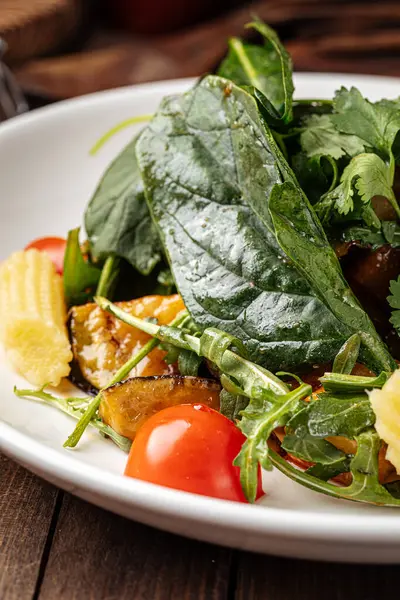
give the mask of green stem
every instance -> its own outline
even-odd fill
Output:
[[[56,407],[63,412],[76,419],[80,419],[88,404],[87,398],[59,398],[41,390],[32,390],[26,389],[18,390],[15,386],[14,393],[19,397],[28,397],[38,399],[49,403]],[[126,452],[130,450],[131,440],[115,432],[111,427],[104,423],[99,419],[92,419],[89,424],[98,429],[103,434],[110,438],[119,448]]]
[[[251,398],[257,386],[271,391],[278,395],[287,394],[289,390],[286,384],[266,369],[247,360],[230,350],[226,350],[223,354],[222,362],[219,367],[225,374],[230,375],[238,381],[243,390],[244,395]],[[139,329],[157,338],[161,341],[167,342],[181,348],[191,350],[201,357],[201,346],[200,339],[190,335],[180,330],[173,331],[172,327],[165,328],[143,320],[131,315],[114,304],[105,298],[100,297],[96,297],[95,301],[102,309],[109,312],[122,321]]]
[[[363,392],[366,390],[381,389],[391,375],[383,370],[378,377],[368,377],[358,376],[341,373],[325,373],[320,379],[320,381],[326,391],[331,392]]]
[[[283,155],[287,162],[289,162],[289,158],[286,146],[282,135],[274,131],[272,131],[273,136]]]
[[[96,291],[96,295],[107,297],[109,296],[113,286],[115,282],[119,272],[119,268],[120,258],[114,255],[107,258],[104,264],[98,284]]]
[[[133,356],[118,370],[106,386],[104,386],[90,403],[78,422],[74,430],[64,444],[64,447],[75,447],[78,443],[87,427],[96,414],[98,410],[101,400],[103,391],[127,377],[131,370],[141,362],[159,343],[158,339],[154,338],[149,341]],[[171,326],[175,326],[182,322],[187,317],[187,312],[183,311],[172,321]],[[145,323],[157,328],[157,326],[147,322]],[[147,331],[150,335],[154,335],[151,332]]]
[[[134,125],[151,120],[154,115],[141,115],[123,121],[119,123],[103,135],[92,147],[89,152],[90,155],[93,156],[116,134],[122,130],[129,126]]]

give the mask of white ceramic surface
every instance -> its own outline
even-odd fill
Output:
[[[0,359],[0,449],[37,474],[74,494],[117,513],[169,531],[229,546],[292,557],[347,561],[400,563],[400,513],[395,509],[376,508],[328,498],[305,489],[276,472],[265,474],[265,488],[268,494],[259,507],[216,500],[164,488],[121,476],[126,458],[111,442],[103,440],[94,430],[86,433],[79,447],[72,451],[63,450],[62,443],[75,425],[73,420],[50,407],[13,396],[13,384],[23,386],[24,382],[10,370],[1,354]],[[153,112],[164,95],[184,91],[192,82],[183,80],[145,85],[96,94],[42,109],[0,125],[0,260],[39,235],[63,234],[81,222],[84,207],[105,167],[139,128],[135,127],[119,132],[94,158],[87,152],[102,134],[124,119]],[[295,78],[296,96],[300,98],[332,97],[334,90],[343,85],[355,85],[371,100],[400,96],[400,80],[364,76],[299,74]]]

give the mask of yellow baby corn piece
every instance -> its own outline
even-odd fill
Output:
[[[396,469],[397,473],[400,474],[400,369],[394,372],[382,389],[378,389],[372,390],[369,394],[371,404],[376,416],[376,422],[375,426],[377,431],[380,436],[388,445],[386,457],[393,465]]]
[[[0,265],[0,340],[6,349],[7,355],[14,368],[33,385],[41,386],[47,383],[58,385],[61,379],[69,374],[72,356],[66,328],[66,310],[61,276],[57,274],[48,255],[35,249],[14,253]]]

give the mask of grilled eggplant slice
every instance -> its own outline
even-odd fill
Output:
[[[103,392],[100,407],[100,415],[104,422],[110,426],[118,433],[133,440],[140,426],[151,416],[162,409],[179,404],[189,404],[201,403],[219,410],[219,397],[221,386],[217,381],[198,377],[166,376],[156,377],[141,377],[129,379],[121,383],[116,384]]]
[[[150,338],[147,334],[127,325],[101,309],[94,302],[81,306],[73,307],[70,312],[69,330],[75,365],[73,372],[81,374],[83,379],[96,389],[103,387],[108,384],[114,374],[134,353],[138,352]],[[160,325],[169,324],[185,307],[179,295],[166,296],[154,295],[116,304],[131,314],[141,318],[155,318]],[[164,362],[165,351],[156,348],[135,367],[129,376],[134,377],[171,374],[171,367]]]

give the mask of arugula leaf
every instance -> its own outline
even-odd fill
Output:
[[[314,462],[324,465],[333,465],[346,460],[346,455],[329,442],[323,439],[314,437],[309,434],[304,427],[293,434],[286,434],[281,445],[284,450],[297,457],[307,461]]]
[[[303,150],[308,157],[317,156],[330,156],[335,159],[338,159],[345,155],[352,157],[364,152],[365,144],[357,136],[351,135],[338,131],[331,120],[331,116],[326,114],[322,115],[312,114],[304,118],[302,124],[303,129],[300,135],[300,143]]]
[[[242,419],[237,425],[247,439],[233,464],[240,467],[240,479],[243,490],[249,502],[254,502],[256,496],[259,464],[265,469],[272,469],[269,459],[269,449],[266,442],[275,428],[285,425],[291,414],[298,407],[300,400],[311,393],[311,386],[303,384],[292,392],[278,397],[272,393],[265,393],[258,398],[251,398],[247,408],[241,413]]]
[[[290,56],[280,41],[275,31],[260,20],[255,20],[245,26],[254,29],[264,37],[264,46],[243,43],[239,38],[230,38],[229,43],[229,53],[218,69],[218,75],[232,81],[237,85],[254,88],[255,96],[270,117],[274,120],[281,120],[285,123],[292,121],[292,99],[294,88],[292,78],[292,64]]]
[[[348,134],[357,136],[368,145],[376,149],[386,157],[390,157],[393,144],[397,134],[400,130],[400,112],[397,103],[392,103],[387,101],[373,104],[363,97],[359,91],[353,87],[349,90],[343,87],[335,94],[334,104],[335,114],[331,116],[334,125],[341,131]]]
[[[398,333],[400,332],[400,275],[397,280],[392,280],[390,283],[390,289],[391,295],[388,296],[387,300],[392,309],[394,309],[391,314],[390,321],[395,328]]]
[[[191,91],[181,97],[165,100],[149,127],[142,134],[137,145],[138,159],[145,185],[147,199],[170,261],[175,281],[187,308],[199,328],[216,327],[243,340],[251,360],[268,365],[271,370],[293,370],[301,365],[331,360],[348,337],[359,330],[366,332],[365,342],[386,366],[393,363],[367,316],[355,299],[343,277],[339,264],[312,210],[259,114],[256,103],[249,94],[221,78],[208,75]],[[275,230],[269,209],[273,197],[272,188],[285,194],[283,211],[289,211],[288,220],[295,223],[296,231],[289,229],[294,246],[299,243],[295,258],[286,233],[286,214],[281,222],[279,202],[276,198],[273,220],[279,222],[279,232]],[[292,180],[277,187],[285,177]],[[313,222],[311,233],[306,225]]]
[[[83,257],[79,241],[79,236],[80,228],[76,228],[68,232],[67,245],[65,250],[63,276],[64,294],[66,302],[68,306],[83,304],[91,298],[101,276],[101,270],[85,260]]]
[[[178,366],[180,374],[184,376],[198,376],[198,371],[203,359],[193,352],[188,350],[180,350],[178,360]]]
[[[229,419],[234,422],[235,422],[241,418],[240,413],[245,410],[248,404],[249,399],[244,396],[240,395],[236,395],[231,393],[224,389],[222,389],[220,395],[220,412]]]
[[[379,483],[379,470],[378,455],[381,443],[380,439],[375,430],[371,429],[360,434],[357,438],[357,451],[350,463],[350,469],[353,479],[351,485],[346,487],[340,487],[317,478],[308,472],[303,472],[293,466],[275,452],[270,449],[270,459],[273,465],[290,478],[310,489],[333,497],[342,498],[354,501],[392,506],[400,506],[400,500],[390,494],[388,490]]]
[[[383,371],[376,377],[369,377],[343,374],[339,373],[326,373],[319,379],[326,391],[333,392],[342,392],[355,393],[378,388],[378,389],[382,388],[392,373]]]
[[[136,142],[136,137],[117,157],[106,170],[86,210],[85,217],[85,225],[93,256],[100,259],[113,255],[124,258],[143,275],[148,275],[161,259],[161,244],[149,213],[144,194],[143,185],[137,164],[135,152]]]
[[[350,374],[355,366],[359,354],[361,339],[359,334],[353,334],[345,343],[339,351],[334,361],[332,369],[333,373],[339,373]]]
[[[398,223],[394,221],[382,221],[382,231],[387,243],[388,243],[395,248],[400,247],[400,227]]]
[[[347,456],[344,460],[342,458],[335,463],[327,464],[323,465],[318,463],[307,469],[306,473],[316,478],[326,481],[335,477],[340,474],[349,472],[350,468],[350,461]]]
[[[399,214],[399,209],[393,192],[392,185],[393,180],[391,169],[378,155],[370,153],[360,154],[352,159],[348,166],[344,170],[339,185],[325,196],[324,201],[331,202],[333,207],[341,214],[346,215],[354,209],[354,198],[355,194],[364,204],[368,204],[374,196],[385,196]]]
[[[293,416],[287,424],[288,432],[301,436],[307,434],[316,438],[325,438],[331,436],[343,436],[353,438],[375,423],[375,416],[366,393],[341,395],[324,392],[318,395],[318,399],[310,403],[304,408]]]
[[[373,250],[377,249],[384,245],[388,241],[383,234],[383,226],[384,222],[382,222],[382,229],[379,231],[374,230],[365,226],[357,225],[352,225],[348,227],[334,230],[331,233],[333,239],[339,238],[340,241],[349,242],[357,242],[359,245],[369,247]]]

